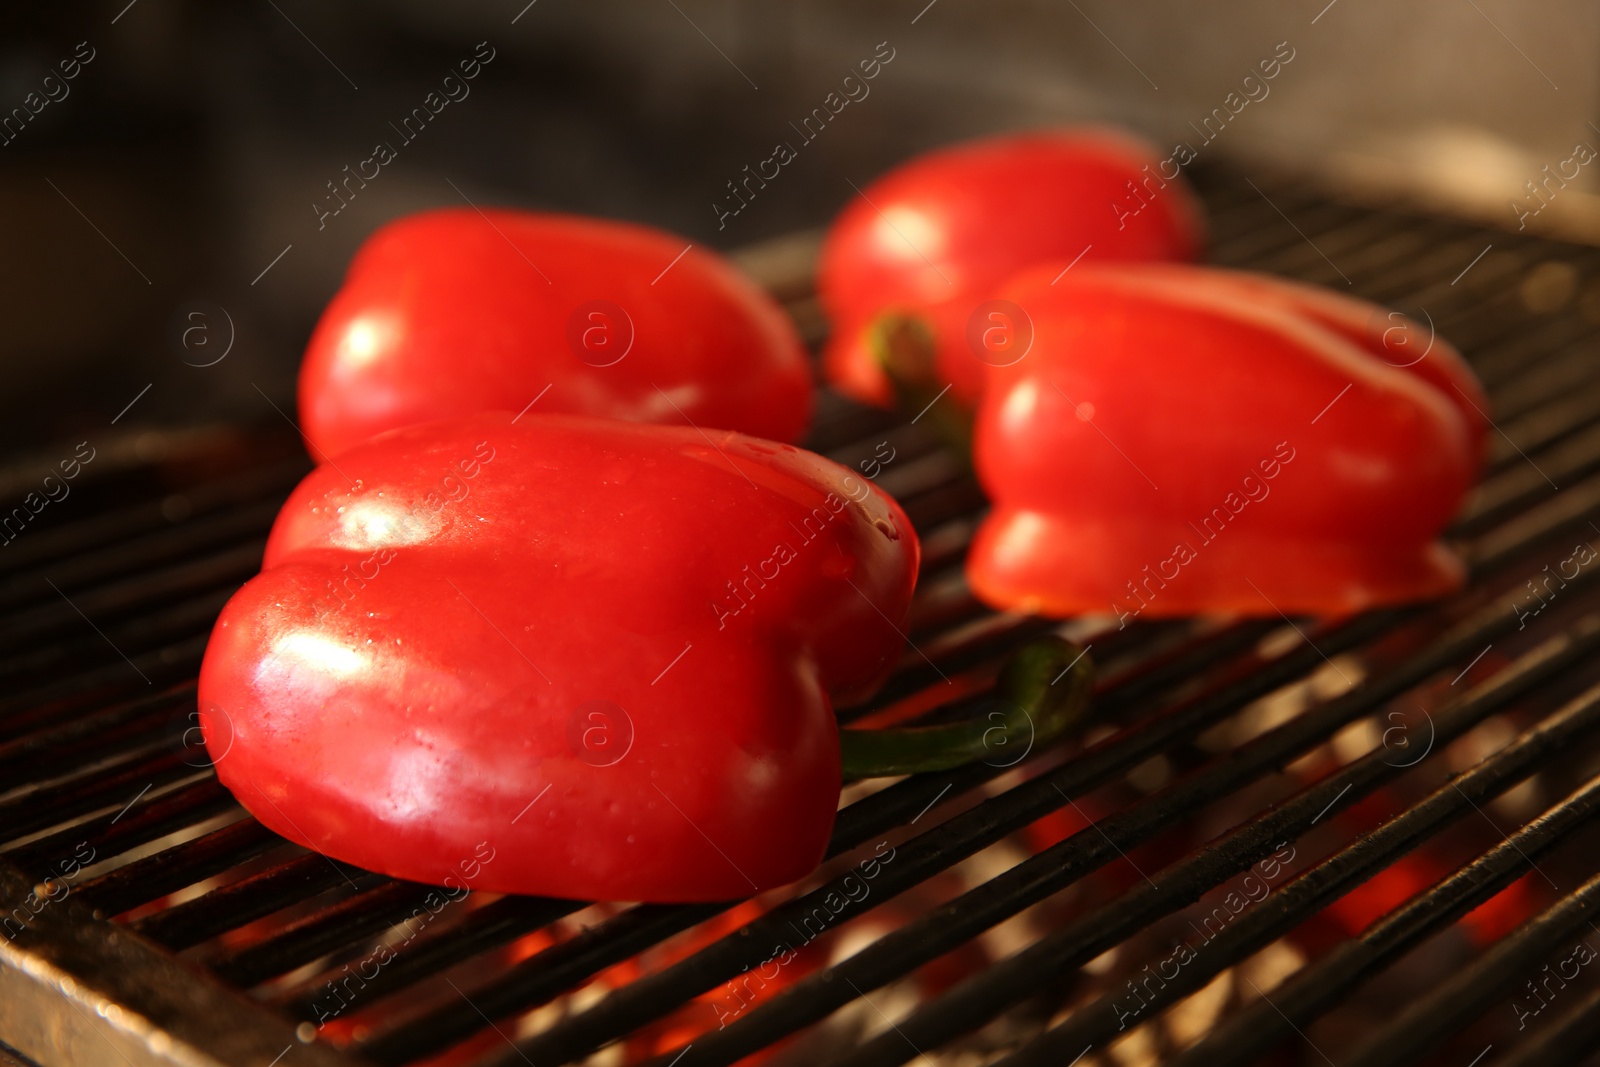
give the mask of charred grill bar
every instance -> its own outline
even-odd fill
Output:
[[[1426,316],[1465,353],[1490,390],[1498,432],[1481,486],[1453,534],[1465,546],[1473,580],[1456,598],[1319,625],[1278,619],[1079,624],[1102,666],[1097,733],[1011,768],[984,766],[912,778],[855,799],[841,811],[824,874],[749,908],[730,905],[610,907],[528,898],[459,901],[418,924],[431,892],[290,847],[246,816],[216,782],[195,742],[193,675],[219,605],[257,567],[263,536],[283,495],[305,468],[292,441],[200,434],[138,449],[109,472],[140,488],[67,525],[30,531],[0,554],[0,904],[0,1042],[45,1065],[117,1061],[108,1045],[131,1064],[409,1064],[459,1048],[458,1062],[487,1065],[651,1058],[664,1065],[729,1064],[800,1034],[774,1056],[863,1067],[959,1053],[1008,1065],[1129,1062],[1158,1053],[1187,1065],[1249,1063],[1282,1047],[1294,1062],[1321,1062],[1318,1022],[1351,1011],[1396,965],[1425,966],[1428,944],[1532,871],[1537,888],[1503,931],[1408,991],[1386,1025],[1333,1055],[1338,1063],[1421,1063],[1431,1054],[1492,1046],[1483,1064],[1553,1062],[1600,1032],[1600,995],[1577,980],[1522,1034],[1511,1003],[1546,962],[1583,937],[1600,906],[1595,867],[1574,844],[1594,840],[1600,800],[1600,566],[1545,581],[1576,543],[1600,542],[1600,253],[1424,217],[1339,204],[1293,187],[1204,172],[1215,261],[1328,283]],[[888,439],[896,455],[877,480],[903,502],[928,544],[910,652],[874,708],[898,701],[934,716],[966,711],[1006,652],[1045,624],[987,613],[960,584],[960,558],[982,501],[975,487],[921,430],[833,398],[824,402],[811,446],[853,466]],[[697,1028],[674,1038],[657,1024],[760,966],[831,898],[879,841],[893,844],[865,899],[829,914],[828,945],[855,936],[844,953],[725,1019],[705,1000]],[[1264,989],[1243,968],[1345,897],[1436,848],[1451,858],[1353,935],[1311,951]],[[1145,979],[1194,913],[1286,842],[1302,857],[1167,979]],[[1050,922],[886,1017],[881,995],[942,957],[967,952],[1044,905]],[[803,239],[751,259],[816,335]],[[1052,844],[1022,847],[1023,830],[1099,795],[1105,814]],[[1224,981],[1232,992],[1197,1033],[1178,1039],[1162,1014]],[[1137,870],[1123,892],[1080,900],[1072,893],[1119,869]],[[332,994],[352,967],[393,942],[381,968]],[[866,1032],[828,1033],[830,1016],[860,1004]],[[894,900],[896,922],[867,929],[861,917]],[[1143,1026],[1147,1051],[1107,1048]],[[1340,740],[1363,728],[1380,742],[1360,752]],[[939,710],[946,675],[969,695]],[[977,861],[1009,847],[1001,870]]]

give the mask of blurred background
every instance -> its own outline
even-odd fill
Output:
[[[267,399],[292,413],[293,377],[306,337],[358,245],[378,226],[400,214],[465,201],[609,215],[651,223],[726,250],[823,225],[866,181],[914,151],[986,132],[1084,120],[1115,122],[1243,169],[1284,169],[1357,198],[1413,197],[1514,230],[1519,224],[1595,241],[1597,166],[1571,163],[1578,144],[1600,145],[1600,6],[1575,0],[1239,0],[1230,3],[996,0],[835,0],[779,5],[743,0],[484,0],[312,3],[307,0],[113,0],[109,3],[12,5],[0,41],[0,230],[5,236],[0,293],[0,444],[23,454],[120,417],[127,426],[280,420]],[[802,143],[794,127],[871,57],[893,56],[815,140]],[[800,156],[737,215],[723,218],[729,183],[788,140]],[[491,56],[462,92],[408,138],[399,127],[459,64]],[[375,179],[329,191],[381,141],[397,150]],[[1546,167],[1578,177],[1546,188],[1547,208],[1519,219]],[[1276,56],[1282,67],[1239,108],[1245,77]],[[1227,125],[1205,119],[1226,106]]]

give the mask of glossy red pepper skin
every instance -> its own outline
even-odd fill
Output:
[[[363,245],[312,335],[298,380],[301,426],[317,459],[326,459],[386,429],[491,410],[518,413],[537,398],[535,412],[581,414],[635,421],[732,429],[775,440],[798,441],[808,425],[814,399],[811,371],[799,336],[783,309],[725,259],[671,234],[636,225],[576,216],[465,208],[428,211],[383,226]]]
[[[975,429],[975,467],[995,506],[979,531],[968,559],[968,581],[981,598],[996,606],[1059,616],[1109,612],[1122,619],[1198,613],[1338,614],[1441,594],[1459,585],[1463,567],[1437,537],[1462,504],[1481,458],[1482,417],[1461,395],[1482,393],[1442,342],[1420,362],[1401,368],[1398,350],[1355,343],[1297,307],[1303,295],[1297,288],[1201,267],[1102,265],[1057,277],[1047,264],[1016,279],[1003,294],[1028,312],[1036,329],[1032,351],[1011,367],[991,369]]]
[[[423,882],[580,899],[682,901],[734,899],[803,877],[820,861],[832,826],[842,776],[833,701],[863,698],[878,685],[898,654],[919,558],[918,540],[904,514],[888,496],[821,456],[736,434],[559,416],[484,416],[405,429],[349,451],[313,472],[291,495],[268,541],[263,570],[228,603],[210,640],[200,678],[201,723],[221,780],[267,826],[296,842],[372,870]]]
[[[819,266],[819,297],[835,329],[824,352],[824,373],[835,388],[865,402],[888,406],[892,395],[868,338],[868,327],[884,312],[916,313],[932,327],[937,348],[936,378],[952,386],[950,395],[970,406],[983,385],[985,364],[968,340],[972,314],[1017,272],[1042,261],[1155,260],[1189,260],[1199,253],[1202,230],[1200,208],[1181,175],[1151,145],[1114,130],[1086,127],[989,137],[931,152],[900,165],[865,188],[841,213],[828,231]]]
[[[1230,295],[1249,306],[1286,312],[1335,333],[1391,367],[1413,374],[1436,388],[1460,412],[1477,449],[1485,451],[1490,424],[1487,413],[1489,403],[1482,386],[1457,349],[1433,330],[1431,323],[1417,321],[1400,312],[1326,288],[1259,273],[1175,264],[1149,264],[1139,267],[1139,275],[1154,284],[1202,288],[1209,292]]]

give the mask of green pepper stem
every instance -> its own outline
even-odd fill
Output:
[[[949,382],[940,380],[937,367],[937,343],[933,327],[926,319],[914,313],[888,312],[875,319],[868,328],[867,343],[872,356],[889,380],[897,408],[919,420],[925,416],[933,431],[969,466],[972,449],[973,413],[948,394]]]
[[[1094,666],[1086,651],[1060,637],[1049,636],[1035,640],[1015,651],[1002,670],[996,686],[996,711],[956,724],[875,730],[846,728],[840,731],[843,778],[847,781],[874,777],[897,776],[949,769],[982,760],[998,767],[1013,766],[1029,753],[1058,739],[1082,719],[1093,686]]]

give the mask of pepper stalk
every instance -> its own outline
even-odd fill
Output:
[[[1006,746],[1026,737],[1029,752],[1058,740],[1083,719],[1093,686],[1094,666],[1085,649],[1053,634],[1030,642],[1012,654],[997,679],[995,703],[1001,706],[984,716],[946,725],[879,729],[840,729],[843,780],[915,774],[950,769],[996,756]]]

